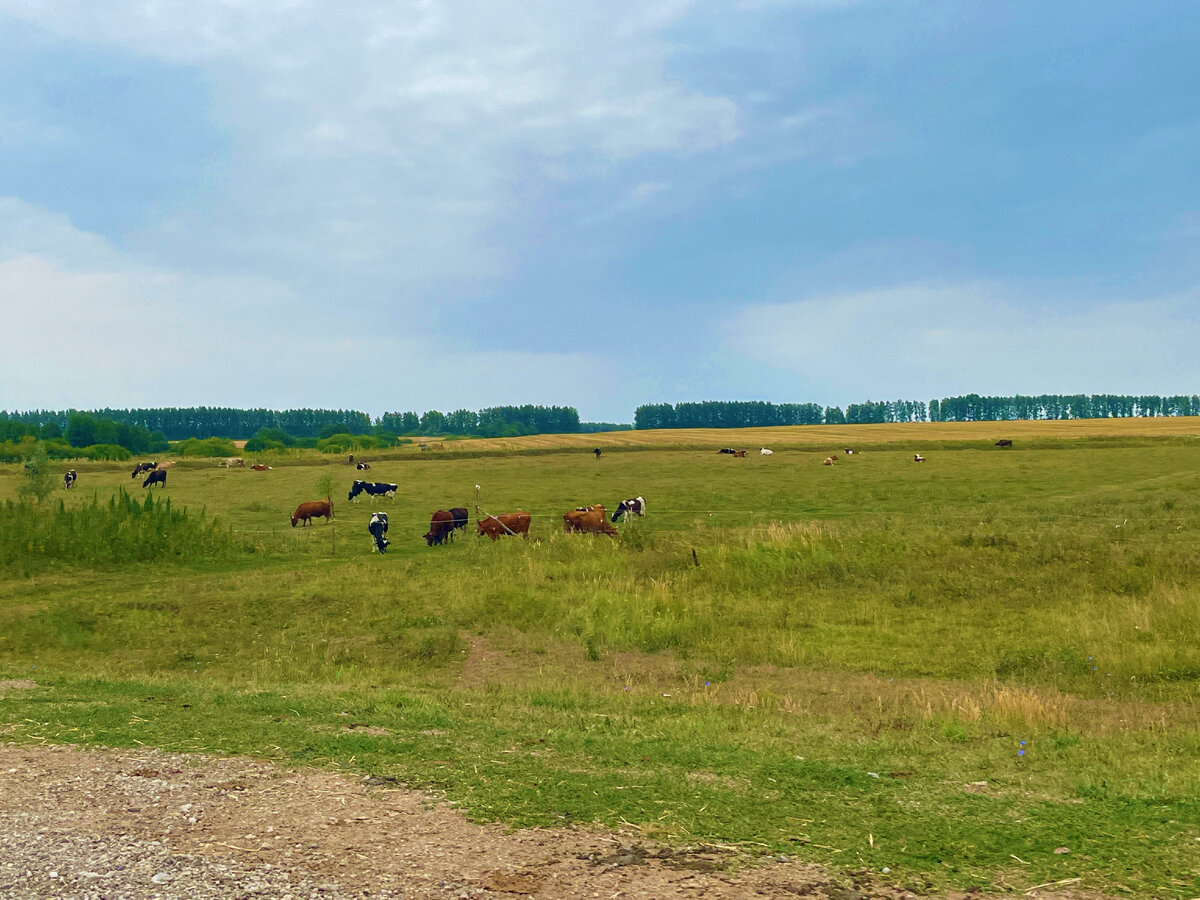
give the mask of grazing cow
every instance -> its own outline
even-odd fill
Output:
[[[454,516],[450,511],[439,509],[432,514],[429,531],[424,536],[427,542],[427,546],[439,545],[450,540],[454,529]]]
[[[255,471],[266,471],[271,469],[272,467],[262,464],[253,464],[249,467]]]
[[[764,447],[765,448],[760,448],[760,456],[768,456],[773,454],[773,451],[769,449]]]
[[[616,537],[618,533],[607,520],[605,508],[600,504],[586,509],[581,508],[570,511],[563,515],[563,527],[564,533],[568,534],[576,532],[597,534],[601,533]]]
[[[453,541],[453,530],[465,529],[469,521],[469,512],[467,508],[456,507],[449,510],[452,516],[453,522],[453,529],[450,536]]]
[[[64,489],[69,490],[74,484],[77,479],[77,475],[76,471],[72,469],[65,473],[63,478],[64,480]]]
[[[836,462],[838,458],[831,456],[824,459],[823,464],[827,466],[833,466]]]
[[[131,478],[135,478],[143,472],[153,471],[157,466],[157,462],[141,462],[136,465],[131,475]]]
[[[1013,443],[1011,439],[1001,439],[996,442],[994,446],[1001,447],[1012,447]]]
[[[166,469],[157,468],[149,472],[147,477],[142,484],[142,488],[151,487],[155,484],[160,484],[165,488],[167,473]]]
[[[641,517],[646,516],[646,503],[643,497],[639,497],[622,500],[619,504],[611,519],[615,524],[619,519],[626,522],[631,514]]]
[[[372,483],[356,480],[348,494],[348,499],[353,502],[361,494],[365,493],[372,497],[383,496],[389,499],[394,498],[399,486],[393,483]]]
[[[926,461],[926,458],[922,456],[917,452],[914,456],[914,462],[920,463]]]
[[[155,467],[156,470],[166,470],[176,467],[176,461],[165,461],[157,464]]]
[[[314,517],[325,517],[327,525],[333,516],[333,505],[330,499],[302,502],[291,517],[291,524],[294,528],[298,521],[303,521],[303,526],[308,526]]]
[[[224,467],[229,468],[245,467],[245,463],[243,458],[226,458],[223,463]]]
[[[368,530],[372,538],[372,552],[384,553],[390,542],[385,536],[388,530],[388,516],[386,512],[375,512],[369,522]]]
[[[530,514],[520,510],[513,513],[487,517],[477,523],[477,537],[486,534],[491,540],[496,540],[503,535],[520,535],[527,538],[531,519]]]
[[[368,463],[364,462],[357,462],[355,465],[357,470],[368,470],[372,467]]]

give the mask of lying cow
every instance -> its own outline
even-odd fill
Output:
[[[717,451],[718,454],[725,454],[734,455],[737,451],[731,448],[722,448]]]
[[[732,455],[736,458],[746,458],[746,450],[735,450]]]
[[[477,523],[477,536],[487,535],[491,540],[496,540],[503,535],[520,535],[527,538],[531,517],[529,513],[521,510],[512,513],[486,517]]]
[[[607,520],[605,508],[599,505],[584,509],[576,509],[563,514],[563,529],[565,534],[576,533],[606,534],[615,537],[618,533]]]
[[[769,449],[764,447],[765,448],[760,448],[760,455],[765,456],[773,455],[773,451]]]
[[[64,489],[68,490],[73,486],[77,479],[77,475],[76,471],[72,469],[65,473],[63,478],[64,482]]]
[[[1001,447],[1012,447],[1013,443],[1011,439],[1001,439],[996,442],[994,446]]]
[[[373,483],[357,480],[353,483],[348,495],[348,500],[353,501],[361,494],[365,493],[372,497],[382,496],[388,499],[394,498],[398,488],[398,484],[388,483]]]
[[[223,463],[224,467],[229,468],[245,468],[245,462],[243,458],[226,458]]]
[[[914,462],[920,463],[926,461],[926,458],[922,456],[917,452],[914,456]]]
[[[357,470],[368,470],[372,467],[368,463],[364,462],[357,462],[355,465]]]
[[[298,521],[303,521],[303,527],[308,526],[314,517],[325,517],[327,525],[333,516],[333,505],[330,499],[302,502],[291,517],[291,524],[294,528]]]
[[[631,514],[642,517],[646,516],[646,504],[644,498],[639,496],[639,497],[622,500],[619,504],[611,519],[615,524],[619,519],[626,522]]]
[[[386,512],[375,512],[369,522],[368,530],[372,538],[372,552],[384,553],[390,542],[386,537],[388,529],[388,516]]]
[[[131,475],[131,479],[135,479],[139,475],[144,472],[152,471],[157,468],[157,462],[141,462],[136,465]]]
[[[827,466],[833,466],[836,462],[838,458],[831,456],[824,459],[823,464]]]
[[[158,463],[155,467],[155,469],[160,470],[167,470],[176,467],[176,461],[165,461]]]
[[[253,464],[249,467],[255,471],[266,471],[271,470],[272,467],[262,464]]]
[[[439,545],[450,540],[455,526],[453,514],[449,510],[439,509],[432,514],[429,531],[424,536],[427,542],[427,546]]]
[[[151,487],[155,484],[159,484],[165,487],[167,475],[167,469],[158,468],[149,472],[148,476],[142,483],[143,488]]]
[[[850,455],[854,455],[856,451],[852,448],[845,448],[843,452],[848,456]]]

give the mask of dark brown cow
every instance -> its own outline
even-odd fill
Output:
[[[465,529],[469,521],[469,512],[467,508],[457,507],[449,509],[453,519],[453,529],[450,535],[452,541],[454,536],[453,530]]]
[[[994,446],[1001,447],[1012,447],[1013,443],[1011,439],[1001,439],[996,442]]]
[[[746,450],[735,450],[733,454],[734,458],[746,458]]]
[[[167,470],[163,469],[155,469],[149,473],[147,478],[143,481],[142,488],[151,487],[155,484],[159,484],[165,487],[167,474]]]
[[[530,514],[524,511],[517,511],[513,513],[486,517],[478,522],[477,536],[486,534],[491,540],[496,540],[503,535],[520,535],[527,538],[531,519]]]
[[[448,540],[454,530],[454,517],[450,511],[439,509],[432,514],[429,531],[424,536],[428,546],[440,544]]]
[[[619,533],[608,521],[604,506],[597,505],[589,508],[572,510],[563,515],[563,527],[564,533],[581,533],[606,534],[610,536],[615,536]]]
[[[333,516],[333,504],[329,498],[323,500],[311,501],[299,504],[291,519],[291,524],[294,528],[298,521],[302,521],[304,526],[308,526],[314,517],[325,517],[327,525]]]

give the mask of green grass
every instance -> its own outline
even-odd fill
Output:
[[[172,507],[156,542],[97,543],[105,509],[145,508],[119,499],[131,467],[83,463],[78,487],[24,517],[20,532],[0,533],[0,548],[42,541],[53,553],[0,556],[0,678],[34,678],[37,689],[0,691],[0,729],[8,738],[243,753],[379,774],[440,791],[474,817],[517,825],[631,824],[664,841],[717,840],[849,867],[885,867],[905,886],[1019,888],[1078,875],[1086,889],[1193,898],[1200,867],[1200,560],[1200,449],[1184,438],[1128,435],[1001,452],[980,445],[925,452],[930,461],[916,467],[907,448],[878,449],[824,468],[821,453],[795,450],[735,461],[703,450],[624,450],[597,459],[577,451],[377,459],[369,476],[401,485],[395,501],[345,502],[355,471],[315,454],[290,453],[264,474],[185,461],[167,478]],[[474,505],[476,483],[485,512],[533,512],[530,542],[467,536],[433,549],[421,539],[432,509]],[[560,534],[563,510],[638,494],[648,498],[649,517],[623,526],[619,540]],[[335,478],[333,523],[292,529],[287,517],[327,473]],[[391,553],[372,556],[365,523],[376,507],[391,513]],[[15,497],[22,478],[15,466],[0,468],[0,500]],[[114,549],[72,554],[75,541]]]

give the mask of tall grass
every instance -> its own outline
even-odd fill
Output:
[[[26,502],[5,501],[4,526],[0,531],[0,566],[21,575],[32,575],[57,565],[93,567],[109,567],[163,560],[187,563],[232,561],[257,546],[236,540],[213,519],[204,514],[173,506],[170,499],[159,499],[148,493],[141,502],[122,489],[104,501],[95,496],[82,505],[67,507],[61,499],[51,510]]]

